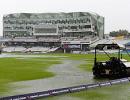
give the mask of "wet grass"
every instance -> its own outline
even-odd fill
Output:
[[[130,84],[122,84],[118,85],[114,85],[110,87],[106,87],[91,89],[84,91],[74,93],[62,95],[58,96],[50,97],[42,99],[38,99],[41,100],[67,100],[62,98],[68,97],[72,97],[73,98],[75,99],[71,99],[71,100],[75,100],[76,99],[74,98],[78,98],[76,100],[126,100],[130,100],[130,94],[129,96],[130,90],[129,88]]]
[[[130,92],[130,84],[121,84],[119,85],[114,85],[110,87],[105,87],[93,89],[88,90],[75,93],[67,94],[59,96],[52,97],[41,99],[38,100],[67,100],[64,98],[69,97],[70,97],[72,98],[68,100],[130,100],[130,94],[129,96]],[[83,55],[79,54],[73,55],[75,54],[63,54],[64,56],[68,56],[69,58],[67,59],[80,60],[85,60],[86,63],[80,65],[79,68],[80,68],[85,71],[88,72],[88,71],[91,72],[93,64],[94,59],[94,55],[92,54]],[[99,60],[98,58],[99,61],[104,61],[109,59],[106,55],[102,54],[99,54],[98,56]],[[129,61],[130,61],[130,57],[124,53],[123,58],[128,60]],[[117,56],[114,54],[112,55],[110,56]]]
[[[47,71],[47,68],[52,65],[54,64],[58,64],[61,62],[59,61],[53,61],[53,59],[51,58],[35,58],[27,59],[11,58],[0,58],[0,92],[2,92],[6,91],[8,87],[7,87],[8,85],[7,84],[11,82],[24,81],[28,80],[32,80],[44,78],[52,77],[56,74]],[[59,58],[55,58],[55,60],[57,59]]]
[[[81,68],[83,70],[88,71],[92,71],[92,68],[94,64],[94,55],[92,54],[87,54],[86,57],[82,56],[82,59],[85,59],[85,63],[80,65],[79,68]],[[105,54],[98,54],[97,57],[98,59],[96,60],[101,61],[105,61],[109,60],[109,56],[108,58]],[[130,57],[126,54],[124,54],[123,57],[123,59],[125,59],[129,61],[130,61]],[[112,56],[110,57],[115,56],[115,57],[118,55],[114,54],[109,55]]]
[[[33,80],[43,78],[53,77],[56,74],[47,71],[47,68],[52,65],[61,63],[62,62],[58,61],[59,59],[59,58],[48,57],[46,58],[9,58],[0,58],[0,93],[4,92],[9,90],[8,83],[13,82],[29,80]],[[109,100],[107,99],[100,99],[103,98],[108,98],[109,95],[112,98],[114,98],[114,96],[113,92],[119,89],[121,89],[121,91],[125,91],[126,90],[119,86],[115,87],[117,86],[110,88],[112,89],[105,88],[93,90],[81,92],[79,93],[75,93],[68,96],[70,96],[80,98],[83,100],[86,100],[86,98],[90,98],[87,100]],[[64,56],[63,59],[78,60],[85,61],[86,63],[80,65],[80,66],[78,67],[87,72],[87,71],[91,72],[93,64],[94,56],[94,54],[42,54],[40,55],[58,56]],[[98,57],[100,61],[108,60],[109,59],[106,55],[102,54],[99,54]],[[53,97],[45,100],[62,100],[60,99],[54,99],[58,97]],[[124,58],[130,61],[130,57],[124,54]],[[119,100],[129,100],[127,99],[120,99],[119,97]],[[127,96],[129,95],[123,94],[126,95],[130,100],[130,97]],[[99,97],[99,99],[95,99],[98,97]],[[108,99],[111,100],[115,100],[113,99]],[[119,95],[121,94],[117,94],[115,95]],[[127,87],[130,85],[126,86]],[[119,92],[118,90],[117,92]],[[105,93],[107,94],[104,94]]]
[[[110,87],[106,87],[93,89],[87,91],[83,91],[78,93],[71,94],[71,96],[81,98],[83,100],[87,100],[85,99],[92,100],[128,100],[130,99],[129,92],[130,94],[129,88],[130,84],[121,84],[123,85],[119,84],[121,85],[114,85]]]

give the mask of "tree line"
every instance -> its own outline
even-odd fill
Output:
[[[120,30],[110,32],[110,36],[115,37],[122,36],[126,36],[124,37],[130,36],[130,32],[127,30],[120,29]]]

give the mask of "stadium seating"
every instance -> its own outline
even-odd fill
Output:
[[[51,48],[47,51],[49,52],[53,52],[55,51],[60,47],[53,47],[55,48]]]
[[[6,47],[2,49],[4,50],[2,51],[7,52],[13,52],[15,49],[15,47]]]
[[[26,49],[26,51],[37,52],[43,52],[48,51],[49,48],[48,47],[44,47],[36,46],[38,47],[33,47]]]
[[[17,46],[13,47],[14,46],[11,46],[3,48],[3,51],[6,52],[43,52],[41,53],[53,52],[59,48],[60,47],[52,47],[54,48],[46,47],[41,47],[39,46],[27,48],[21,46]]]
[[[21,46],[18,46],[14,48],[14,53],[16,51],[17,52],[21,52],[26,50],[26,48]]]

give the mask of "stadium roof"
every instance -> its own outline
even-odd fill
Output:
[[[124,45],[117,42],[113,40],[107,40],[105,41],[104,39],[104,42],[99,43],[95,44],[93,44],[89,47],[93,47],[96,48],[94,47],[99,48],[104,48],[105,46],[109,46],[116,45],[120,47],[121,48],[125,48],[125,46]]]
[[[62,18],[71,18],[75,17],[74,14],[77,14],[77,17],[89,16],[93,16],[94,18],[99,17],[99,15],[95,13],[91,12],[72,12],[64,13],[66,12],[62,12],[58,13],[16,13],[4,15],[4,18],[20,18],[24,19],[22,18],[29,19],[36,19],[34,18],[43,19],[53,19],[57,18],[55,19]]]

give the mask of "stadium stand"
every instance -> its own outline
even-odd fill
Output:
[[[48,52],[52,52],[56,51],[59,47],[52,47],[54,48],[50,48],[48,51]]]
[[[80,51],[84,51],[88,50],[89,45],[99,40],[104,38],[104,17],[101,16],[95,13],[85,12],[71,12],[69,13],[20,13],[4,15],[3,18],[3,36],[5,40],[4,45],[6,45],[6,47],[14,47],[18,46],[19,47],[15,49],[17,50],[8,50],[4,49],[3,51],[10,51],[8,52],[15,51],[24,51],[24,48],[26,48],[25,52],[26,51],[30,51],[34,52],[39,51],[46,52],[44,51],[52,52],[58,49],[52,47],[57,47],[62,48],[64,52]],[[49,48],[54,48],[52,49],[47,49]]]
[[[26,49],[26,51],[35,52],[41,52],[39,51],[44,52],[49,50],[50,49],[46,47],[42,47],[38,46],[37,47],[33,47]]]
[[[21,52],[26,50],[26,48],[21,46],[17,46],[14,48],[14,52]]]
[[[15,48],[15,47],[10,46],[12,47],[7,47],[3,48],[3,51],[8,52],[14,52]]]

